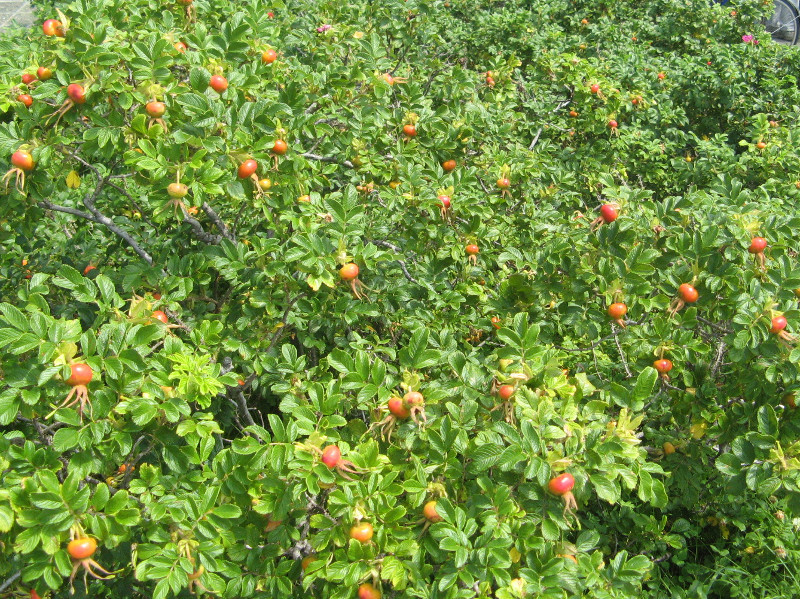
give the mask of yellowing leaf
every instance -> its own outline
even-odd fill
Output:
[[[57,366],[68,364],[78,352],[78,345],[72,342],[64,342],[59,346],[57,355],[53,362]]]
[[[321,280],[313,275],[309,275],[307,278],[307,282],[310,287],[313,291],[318,291],[321,285]]]
[[[79,175],[76,171],[72,170],[67,174],[66,181],[67,187],[71,189],[75,189],[79,187],[81,183],[81,179]]]
[[[695,422],[690,428],[690,432],[693,438],[697,440],[701,439],[705,435],[708,424],[704,422]]]

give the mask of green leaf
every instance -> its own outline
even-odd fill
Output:
[[[499,340],[507,344],[513,348],[518,350],[522,350],[522,340],[520,336],[514,331],[508,328],[503,327],[496,332]]]
[[[401,364],[405,367],[411,370],[426,368],[437,364],[441,358],[441,352],[434,350],[427,350],[429,335],[428,329],[423,328],[418,328],[404,348],[398,354]]]
[[[216,516],[227,519],[237,518],[241,516],[241,510],[237,506],[230,504],[226,504],[217,506],[212,509],[212,513]]]
[[[128,492],[123,489],[116,491],[110,498],[105,507],[104,512],[109,515],[114,515],[125,507],[128,502]]]
[[[741,463],[739,459],[731,453],[727,453],[720,456],[715,463],[717,469],[722,473],[728,476],[735,476],[739,474],[741,470]]]
[[[20,331],[26,332],[30,330],[29,328],[27,319],[22,312],[11,304],[1,303],[0,306],[0,311],[7,322]]]
[[[77,446],[78,442],[78,431],[69,427],[64,427],[57,430],[53,436],[52,442],[54,450],[60,453],[63,453]]]
[[[6,533],[10,531],[14,523],[14,513],[11,508],[5,505],[0,505],[0,532]]]
[[[53,282],[57,285],[69,289],[76,289],[80,287],[87,287],[91,282],[82,275],[79,271],[72,267],[67,265],[62,265],[57,272],[58,277],[54,277]]]
[[[486,444],[478,447],[473,451],[471,456],[472,462],[470,465],[471,470],[478,472],[484,472],[495,465],[503,451],[503,447],[493,444]]]
[[[652,495],[649,501],[652,506],[656,508],[663,508],[667,506],[668,498],[665,487],[662,481],[655,478],[652,482]]]
[[[637,378],[636,384],[633,390],[633,399],[637,402],[643,402],[651,396],[658,378],[658,372],[652,367],[649,366],[644,368]]]
[[[132,341],[131,344],[137,346],[148,346],[153,342],[163,337],[164,333],[164,327],[160,325],[151,324],[141,326],[137,329]]]
[[[575,543],[577,553],[588,553],[598,546],[600,540],[600,536],[598,532],[594,530],[585,530],[580,533]]]
[[[191,70],[189,80],[190,85],[195,91],[202,92],[209,88],[210,73],[204,69],[195,68]],[[189,94],[181,94],[184,96],[196,98]],[[185,102],[187,98],[181,98]]]
[[[157,583],[153,592],[153,599],[166,599],[166,598],[170,592],[169,580],[166,577]]]
[[[328,363],[336,370],[344,374],[349,374],[355,370],[354,362],[350,355],[343,351],[338,349],[333,349],[327,356]]]
[[[108,485],[104,483],[100,483],[95,488],[92,496],[91,503],[94,510],[102,511],[110,497],[110,491]]]
[[[544,539],[551,542],[559,540],[560,536],[560,530],[557,524],[552,520],[546,517],[542,522],[542,535]]]
[[[141,515],[138,509],[132,508],[128,508],[126,509],[122,509],[115,513],[114,518],[119,525],[126,527],[135,526],[141,521]]]
[[[20,330],[9,328],[0,329],[0,348],[1,348],[11,343],[17,341],[21,337],[22,333]]]
[[[619,485],[614,482],[606,476],[599,474],[590,475],[590,481],[594,487],[598,497],[612,504],[616,503],[619,499],[620,495]]]
[[[389,582],[392,588],[399,591],[403,590],[406,586],[408,575],[405,568],[400,560],[393,556],[389,555],[383,559],[380,570],[381,579]]]
[[[776,436],[778,429],[778,422],[773,406],[766,404],[760,407],[758,411],[758,431],[763,435],[774,437]]]
[[[51,366],[44,369],[40,374],[37,380],[37,386],[42,386],[50,380],[60,372],[62,366]]]
[[[19,401],[17,397],[17,390],[13,389],[8,389],[5,391],[0,393],[0,424],[5,425],[9,424],[16,419],[19,411]]]

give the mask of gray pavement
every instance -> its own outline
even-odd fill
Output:
[[[0,0],[0,31],[5,29],[14,22],[20,25],[29,26],[33,24],[33,12],[30,4],[28,0]]]

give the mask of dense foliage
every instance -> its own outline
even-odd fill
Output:
[[[59,20],[0,40],[0,155],[9,160],[0,214],[0,596],[185,597],[192,593],[230,597],[610,598],[791,597],[800,587],[800,416],[794,408],[800,381],[800,263],[799,56],[796,49],[773,43],[758,23],[773,3],[749,0],[723,6],[700,0],[520,0],[188,1],[159,5],[148,0],[81,0],[41,17]]]

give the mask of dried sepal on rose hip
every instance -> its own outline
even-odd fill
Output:
[[[479,247],[476,243],[471,243],[466,245],[465,250],[469,261],[473,266],[477,266],[477,259],[479,252]]]
[[[383,79],[388,85],[392,86],[397,83],[407,83],[408,79],[406,77],[394,76],[390,73],[384,73],[382,76]],[[405,133],[405,127],[404,130]]]
[[[622,302],[615,302],[610,305],[607,310],[608,314],[616,324],[625,329],[625,323],[623,319],[627,312],[627,305]]]
[[[599,209],[599,216],[591,222],[591,229],[593,230],[604,224],[609,224],[615,221],[618,217],[619,205],[615,203],[608,203],[602,205]]]
[[[501,403],[492,408],[491,411],[502,410],[505,421],[512,425],[516,425],[515,408],[513,399],[516,389],[514,385],[506,384],[497,385],[497,380],[493,384],[492,391],[497,393],[497,396],[501,399]]]
[[[166,123],[162,118],[166,112],[166,106],[163,102],[153,99],[145,105],[145,110],[150,118],[147,125],[148,129],[155,124],[159,124],[165,132],[169,130]]]
[[[68,408],[78,404],[78,412],[82,420],[86,406],[88,405],[90,417],[92,416],[92,408],[87,385],[93,380],[93,370],[85,363],[80,362],[70,365],[71,375],[64,381],[72,388],[62,403],[55,408],[46,418],[51,418],[59,409]]]
[[[762,270],[766,270],[766,260],[764,252],[768,244],[767,240],[762,237],[753,237],[748,250],[749,253],[753,254],[759,266]]]
[[[50,120],[54,117],[58,116],[53,126],[53,128],[57,126],[63,116],[76,105],[83,105],[86,101],[86,89],[84,85],[77,83],[72,83],[67,86],[67,98],[62,104],[57,111],[50,115],[48,117],[44,125],[49,126]]]
[[[425,402],[423,394],[418,391],[408,391],[403,397],[403,403],[409,410],[411,418],[416,424],[420,425],[420,419],[427,424],[427,417],[424,408]]]
[[[95,539],[87,536],[81,531],[73,531],[73,537],[67,545],[67,552],[72,560],[73,566],[71,574],[69,579],[71,592],[74,593],[73,582],[78,570],[83,569],[84,573],[84,582],[88,589],[88,585],[87,576],[91,576],[96,579],[105,580],[113,577],[114,573],[107,570],[94,560],[92,556],[94,555],[97,549],[97,543]]]
[[[412,415],[410,410],[401,397],[393,396],[388,400],[387,404],[382,410],[388,412],[382,420],[375,422],[370,426],[370,430],[379,429],[381,432],[381,438],[387,441],[391,441],[391,435],[399,422],[407,419]]]
[[[353,480],[347,473],[356,474],[362,474],[352,462],[341,457],[341,450],[337,445],[332,444],[322,449],[313,446],[314,451],[319,454],[321,462],[330,469],[335,470],[344,478],[348,480]]]
[[[341,279],[349,283],[351,289],[354,297],[357,299],[370,299],[363,291],[366,287],[360,280],[358,277],[360,270],[357,264],[351,262],[343,265],[339,270],[339,275]]]
[[[548,484],[549,491],[553,494],[561,497],[564,504],[564,514],[573,513],[578,510],[578,507],[572,491],[575,482],[573,476],[569,473],[565,472],[551,479]]]
[[[793,344],[797,339],[787,331],[788,322],[785,316],[781,314],[771,317],[770,327],[769,331],[778,337],[783,342],[787,344]]]
[[[5,173],[2,180],[7,190],[12,175],[15,179],[15,187],[19,192],[23,192],[25,181],[25,177],[26,173],[32,171],[35,166],[35,162],[31,154],[28,150],[28,146],[21,146],[17,151],[13,153],[10,160],[12,165],[11,169]]]
[[[201,563],[190,573],[188,573],[188,580],[187,589],[190,595],[195,595],[196,593],[195,587],[200,590],[206,593],[210,591],[202,584],[200,579],[205,572],[205,568]],[[190,563],[194,567],[196,563],[196,559],[191,554],[188,558]]]
[[[659,373],[661,379],[665,381],[669,381],[668,373],[673,369],[673,364],[670,360],[663,358],[658,359],[653,362],[653,366],[655,370]]]
[[[440,215],[444,221],[450,221],[450,209],[452,201],[450,196],[446,194],[441,194],[437,196],[437,201],[439,202],[440,210]]]
[[[670,317],[674,316],[679,311],[687,304],[695,303],[699,298],[699,294],[694,286],[688,283],[682,283],[678,289],[678,294],[671,302],[669,310]]]

